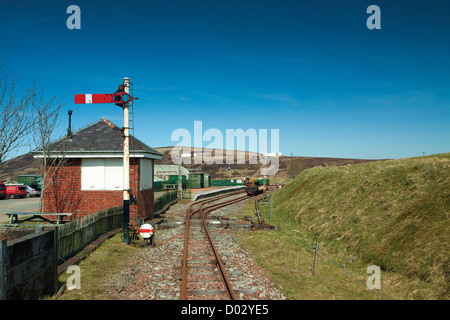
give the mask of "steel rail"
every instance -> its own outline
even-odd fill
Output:
[[[185,236],[184,249],[183,253],[181,277],[182,279],[181,283],[180,300],[186,300],[187,294],[187,273],[188,269],[187,265],[188,257],[189,230],[190,224],[190,219],[195,213],[199,212],[199,209],[195,210],[193,208],[197,205],[201,205],[219,200],[230,196],[238,193],[237,191],[232,193],[216,197],[212,199],[207,199],[198,201],[191,204],[188,210],[187,210],[185,226]]]
[[[231,300],[237,299],[230,282],[226,274],[225,268],[211,237],[207,226],[206,217],[211,212],[220,208],[249,198],[248,195],[235,199],[231,199],[218,204],[212,204],[204,208],[203,206],[234,195],[243,193],[243,191],[239,191],[216,197],[212,199],[207,199],[196,202],[190,205],[189,209],[187,210],[185,226],[185,241],[182,262],[180,300],[187,300],[188,272],[188,258],[189,236],[190,221],[192,216],[197,213],[200,213],[202,219],[202,223],[210,245],[215,257],[218,268],[226,289],[227,294]],[[199,208],[195,209],[193,208],[199,204]]]
[[[215,246],[209,231],[207,224],[206,218],[209,213],[222,207],[236,203],[244,199],[248,199],[248,194],[243,197],[239,198],[228,201],[224,204],[219,204],[212,209],[207,208],[205,213],[201,208],[202,221],[204,228],[215,257],[217,266],[226,289],[227,294],[231,300],[237,300],[237,297],[234,291],[226,273],[225,267],[219,254]]]
[[[181,273],[182,278],[180,296],[180,300],[186,300],[187,294],[187,275],[188,267],[187,269],[188,254],[189,232],[190,222],[190,218],[196,213],[200,211],[200,209],[193,210],[193,208],[198,205],[202,206],[203,205],[212,202],[238,194],[242,193],[242,191],[237,191],[225,195],[221,195],[210,199],[205,199],[192,203],[187,211],[185,226],[185,242],[183,254]]]

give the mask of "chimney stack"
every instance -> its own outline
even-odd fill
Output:
[[[72,138],[71,123],[71,118],[73,111],[71,110],[68,111],[69,119],[68,133],[67,135],[70,140]]]

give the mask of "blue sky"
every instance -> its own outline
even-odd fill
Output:
[[[72,95],[86,93],[113,93],[124,77],[130,77],[134,85],[134,95],[140,98],[135,104],[135,135],[152,147],[175,145],[178,141],[171,141],[172,131],[181,128],[194,132],[194,121],[202,121],[204,131],[210,128],[219,129],[225,137],[226,129],[279,129],[279,151],[286,155],[374,159],[412,157],[450,151],[450,2],[433,0],[407,1],[355,0],[263,1],[220,1],[167,0],[155,1],[17,1],[2,3],[0,58],[9,73],[22,77],[21,87],[37,85],[48,95],[55,95],[66,103],[59,130],[61,136],[67,128],[67,110],[73,110],[72,127],[77,129],[104,117],[123,127],[122,109],[112,104],[74,105]],[[370,30],[366,27],[367,7],[374,4],[381,8],[381,30]],[[81,8],[81,30],[70,30],[66,27],[67,7],[73,4]]]

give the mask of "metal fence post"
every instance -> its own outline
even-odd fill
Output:
[[[317,259],[318,245],[318,241],[316,241],[316,243],[314,247],[313,247],[315,251],[314,258],[313,274],[314,277],[316,273],[316,265]]]
[[[0,300],[6,300],[7,289],[6,286],[6,268],[7,244],[7,240],[5,239],[0,242]]]

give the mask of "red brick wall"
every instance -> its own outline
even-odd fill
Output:
[[[53,176],[53,181],[44,193],[44,212],[74,212],[72,219],[77,219],[100,210],[123,205],[123,191],[87,191],[81,190],[81,159],[69,159],[64,165],[59,167],[57,171]],[[132,194],[137,196],[137,205],[130,205],[130,222],[137,227],[137,219],[145,219],[153,214],[154,193],[152,189],[137,191],[139,188],[139,159],[130,159],[130,187],[132,190]],[[55,169],[51,168],[48,175],[50,177]]]

